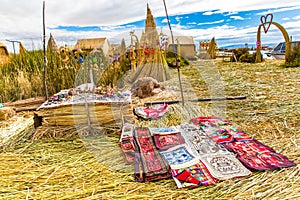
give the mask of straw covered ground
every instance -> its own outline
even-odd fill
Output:
[[[96,136],[78,136],[75,128],[58,129],[50,128],[45,129],[47,137],[42,137],[40,131],[39,140],[27,140],[1,150],[0,155],[0,199],[133,199],[300,199],[300,111],[300,68],[283,68],[280,62],[270,61],[256,64],[230,63],[218,61],[201,61],[181,70],[185,92],[193,94],[185,95],[185,99],[198,97],[199,98],[230,96],[247,96],[246,100],[188,103],[182,109],[181,104],[170,105],[170,110],[164,117],[156,121],[139,121],[140,125],[147,126],[175,125],[196,116],[214,114],[225,118],[249,135],[268,145],[298,164],[294,167],[279,170],[262,172],[255,172],[249,177],[238,178],[220,182],[214,186],[189,189],[177,189],[175,182],[171,179],[145,183],[138,183],[134,182],[132,166],[125,165],[119,146],[119,129],[109,134],[101,129],[95,129]],[[49,138],[49,136],[59,135],[60,131],[64,137]]]

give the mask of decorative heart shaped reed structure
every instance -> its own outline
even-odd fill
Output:
[[[270,13],[265,16],[261,16],[260,20],[261,22],[265,33],[267,33],[269,29],[273,19],[273,14]],[[266,24],[266,23],[268,23],[267,27]],[[268,19],[269,17],[269,21]]]

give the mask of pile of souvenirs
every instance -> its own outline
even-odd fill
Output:
[[[186,123],[176,126],[160,128],[137,127],[132,124],[124,124],[120,140],[120,145],[127,163],[134,165],[134,177],[137,182],[153,181],[171,177],[175,180],[178,188],[187,187],[192,187],[215,184],[219,181],[238,177],[249,176],[254,171],[272,170],[280,168],[290,167],[296,165],[286,157],[255,139],[248,136],[243,132],[237,129],[233,124],[226,120],[213,116],[207,117],[199,117],[191,120],[190,123]]]
[[[103,87],[93,87],[87,86],[85,89],[85,85],[84,85],[69,89],[65,90],[62,90],[58,93],[52,96],[43,104],[42,103],[41,107],[38,109],[45,108],[57,107],[65,105],[79,104],[87,102],[101,103],[106,102],[131,102],[131,92],[129,91],[120,91],[115,88],[109,87],[111,86]]]

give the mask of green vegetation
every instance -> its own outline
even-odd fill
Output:
[[[238,49],[234,49],[233,52],[235,55],[237,60],[241,62],[250,63],[255,63],[256,59],[256,53],[251,54],[247,51],[250,49],[246,48],[236,48]],[[234,59],[231,61],[235,61]]]
[[[43,52],[41,51],[29,51],[24,54],[12,55],[10,62],[0,66],[0,102],[6,102],[29,98],[32,97],[44,96],[44,87]],[[67,62],[62,61],[55,53],[47,56],[48,65],[47,63],[47,86],[49,95],[54,94],[62,89],[68,88],[73,86],[76,72],[79,65],[71,60]]]
[[[176,67],[175,60],[176,62],[176,54],[174,52],[170,51],[168,51],[166,55],[166,60],[167,62],[170,67]],[[188,66],[190,64],[189,61],[182,57],[180,57],[180,65],[181,67]]]
[[[101,85],[116,85],[118,80],[130,69],[130,64],[128,60],[123,60],[109,64],[101,51],[97,50],[97,51],[84,55],[84,63],[77,63],[73,58],[73,53],[68,54],[68,59],[64,59],[65,55],[60,55],[56,53],[47,53],[47,87],[49,96],[53,95],[61,90],[70,88],[90,81],[90,69],[92,70],[93,74],[94,83]],[[9,102],[34,97],[45,96],[44,89],[44,63],[43,65],[44,56],[42,51],[29,51],[24,54],[12,55],[10,62],[0,66],[0,102]]]
[[[291,52],[287,59],[287,63],[283,66],[288,67],[299,67],[300,65],[300,46],[298,45],[294,47]]]

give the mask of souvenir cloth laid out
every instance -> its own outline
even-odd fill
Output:
[[[179,145],[164,151],[160,152],[168,162],[171,168],[172,176],[178,188],[189,187],[196,187],[202,185],[207,186],[216,183],[214,178],[210,174],[205,166],[196,156],[192,154],[188,147],[185,145]]]
[[[154,144],[152,137],[148,128],[144,127],[136,127],[134,130],[134,135],[137,146],[135,157],[135,164],[134,171],[135,181],[138,182],[153,181],[167,178],[171,177],[170,168],[167,162],[164,157],[160,155]]]
[[[200,126],[208,136],[216,142],[220,144],[236,141],[245,141],[250,140],[253,138],[247,136],[245,133],[237,129],[232,123],[227,121],[227,120],[213,116],[201,116],[191,120],[191,122],[195,124]]]
[[[199,156],[208,154],[217,153],[229,153],[226,148],[221,145],[218,144],[207,136],[200,128],[193,124],[188,123],[184,123],[180,125],[179,124],[178,128],[181,132],[185,140],[185,141],[191,149],[194,154]]]
[[[135,127],[133,124],[125,123],[122,128],[120,140],[120,146],[125,158],[125,161],[129,164],[134,164],[135,160],[135,158],[136,146],[134,141],[133,132]]]
[[[266,170],[272,170],[280,168],[291,167],[296,165],[296,164],[283,155],[275,152],[273,149],[263,144],[255,139],[254,139],[250,141],[240,142],[238,141],[230,143],[224,145],[227,149],[237,154],[239,160],[248,168],[252,170],[257,170],[261,171]]]
[[[253,138],[247,136],[246,134],[239,130],[229,122],[227,120],[213,116],[207,117],[200,117],[190,120],[195,124],[199,125],[205,132],[208,136],[218,143],[223,144],[224,147],[231,151],[235,153],[240,161],[248,168],[252,170],[261,170],[259,171],[268,170],[273,170],[278,168],[289,167],[296,165],[283,155],[277,153],[269,147],[261,143]]]
[[[156,105],[144,107],[138,107],[133,109],[134,114],[139,117],[146,120],[150,119],[157,119],[163,116],[168,110],[168,104],[158,104]]]
[[[170,127],[162,128],[150,128],[150,131],[154,139],[155,144],[158,150],[166,150],[172,147],[186,143],[185,142],[185,141],[178,129],[174,126]]]
[[[108,88],[95,88],[87,90],[83,89],[87,86],[87,87],[91,87],[90,82],[89,84],[85,84],[81,85],[76,88],[72,88],[67,90],[62,90],[58,93],[52,96],[38,108],[36,109],[38,110],[46,108],[54,108],[62,106],[74,105],[79,104],[84,104],[85,102],[92,103],[130,103],[132,102],[131,93],[130,91],[120,91],[116,89]]]
[[[181,132],[186,142],[189,146],[194,154],[198,156],[214,178],[218,180],[225,180],[237,177],[249,176],[252,173],[246,167],[242,165],[240,161],[230,152],[225,148],[215,142],[211,139],[198,127],[193,124],[183,123],[185,124],[180,125]]]

